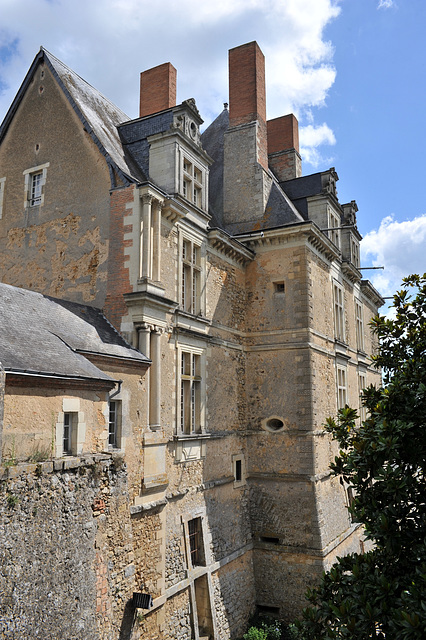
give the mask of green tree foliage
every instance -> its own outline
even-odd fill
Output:
[[[353,520],[364,525],[366,538],[374,543],[373,549],[364,554],[352,554],[338,559],[329,572],[324,575],[320,586],[306,594],[312,606],[304,610],[302,626],[308,639],[348,638],[355,640],[374,638],[390,640],[424,640],[426,636],[426,487],[425,478],[426,456],[426,274],[403,279],[403,289],[394,296],[394,319],[377,316],[371,324],[379,339],[379,352],[373,359],[383,371],[384,386],[378,389],[371,386],[363,392],[363,404],[367,409],[367,419],[360,427],[357,423],[357,413],[349,407],[340,410],[337,419],[327,419],[326,428],[339,443],[340,451],[331,467],[334,474],[341,476],[353,489],[355,498],[350,510]]]

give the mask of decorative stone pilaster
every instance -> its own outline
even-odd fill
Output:
[[[152,219],[153,241],[152,270],[152,279],[155,281],[161,281],[161,220],[163,204],[157,200],[154,200],[152,207]]]
[[[151,350],[151,356],[152,362],[150,374],[149,411],[149,425],[151,430],[154,431],[158,430],[161,426],[161,337],[162,331],[159,327],[155,326],[151,332],[150,340]]]
[[[151,209],[153,197],[148,194],[146,194],[141,197],[142,203],[141,228],[141,233],[140,244],[141,248],[140,265],[140,278],[151,278]]]

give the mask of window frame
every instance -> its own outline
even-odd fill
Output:
[[[195,316],[204,316],[205,312],[205,245],[202,238],[180,229],[179,236],[179,263],[180,263],[178,284],[179,288],[179,302],[180,310]]]
[[[351,262],[358,270],[360,266],[360,249],[359,242],[351,233],[350,240],[350,250]]]
[[[78,419],[78,411],[64,411],[63,416],[62,443],[62,456],[72,456],[77,454],[78,426],[79,421]]]
[[[4,178],[0,178],[0,219],[2,219],[3,215],[3,211],[4,195],[5,191],[6,177],[2,177]]]
[[[246,470],[245,457],[243,453],[232,455],[232,471],[234,478],[234,488],[237,488],[246,484]]]
[[[186,345],[179,345],[177,353],[178,363],[177,398],[178,402],[177,411],[177,425],[176,432],[178,436],[185,437],[196,437],[206,433],[205,426],[205,375],[206,371],[205,354],[205,349]],[[189,362],[189,370],[186,368]]]
[[[355,297],[355,320],[356,340],[357,350],[364,353],[365,351],[364,321],[363,306],[360,300]]]
[[[342,285],[337,281],[333,281],[333,307],[334,327],[334,331],[335,339],[345,344],[345,316],[344,293],[344,289]]]
[[[114,398],[112,401],[111,398],[108,402],[108,449],[121,449],[122,421],[122,400]],[[114,420],[111,420],[112,407],[114,410]],[[110,428],[113,424],[113,429]]]
[[[203,526],[202,517],[198,516],[187,521],[188,533],[188,541],[189,545],[188,552],[190,564],[193,569],[200,566],[206,566],[205,550],[204,545]]]
[[[343,408],[347,405],[348,401],[348,391],[347,368],[345,365],[337,364],[336,367],[336,382],[337,398],[336,396],[338,410]]]
[[[30,168],[24,171],[23,174],[25,178],[25,194],[24,207],[33,209],[44,204],[44,188],[46,183],[47,169],[50,165],[50,163],[45,163],[45,164]],[[34,187],[35,181],[40,175],[40,179],[37,183],[37,194],[34,198]]]
[[[182,150],[181,159],[181,178],[179,191],[187,201],[201,209],[205,208],[204,204],[205,184],[205,169],[189,154]]]
[[[358,376],[357,374],[358,382],[359,404],[359,417],[361,425],[366,419],[367,417],[367,409],[363,405],[361,396],[362,390],[366,388],[367,384],[367,377],[365,371],[358,371]]]
[[[339,216],[336,212],[329,208],[327,212],[328,219],[327,223],[328,231],[328,236],[331,241],[340,251],[341,247],[341,241],[340,234],[341,220]]]

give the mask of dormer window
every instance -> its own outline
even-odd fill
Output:
[[[357,268],[361,267],[360,266],[360,258],[359,243],[355,238],[351,236],[350,242],[351,258],[351,263]]]
[[[340,218],[334,211],[328,210],[328,234],[331,241],[340,249]]]
[[[203,174],[200,168],[193,163],[188,158],[184,157],[183,162],[182,194],[182,195],[196,206],[200,208],[202,207]]]

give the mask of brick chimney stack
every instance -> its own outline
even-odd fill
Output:
[[[165,63],[145,71],[140,74],[140,105],[139,116],[141,117],[153,114],[153,113],[176,106],[176,84],[177,72],[171,63]]]
[[[272,182],[268,168],[266,110],[265,69],[264,55],[256,42],[252,42],[229,50],[229,127],[225,134],[224,145],[224,222],[230,229],[236,232],[257,224],[263,218]]]
[[[302,175],[301,157],[299,153],[299,140],[298,121],[292,113],[288,115],[279,117],[267,122],[267,139],[269,164],[279,181],[283,181],[299,177]]]
[[[267,159],[266,124],[266,100],[265,77],[265,58],[257,43],[253,42],[229,50],[229,128],[256,121],[258,125],[257,161],[266,169],[268,168]]]

